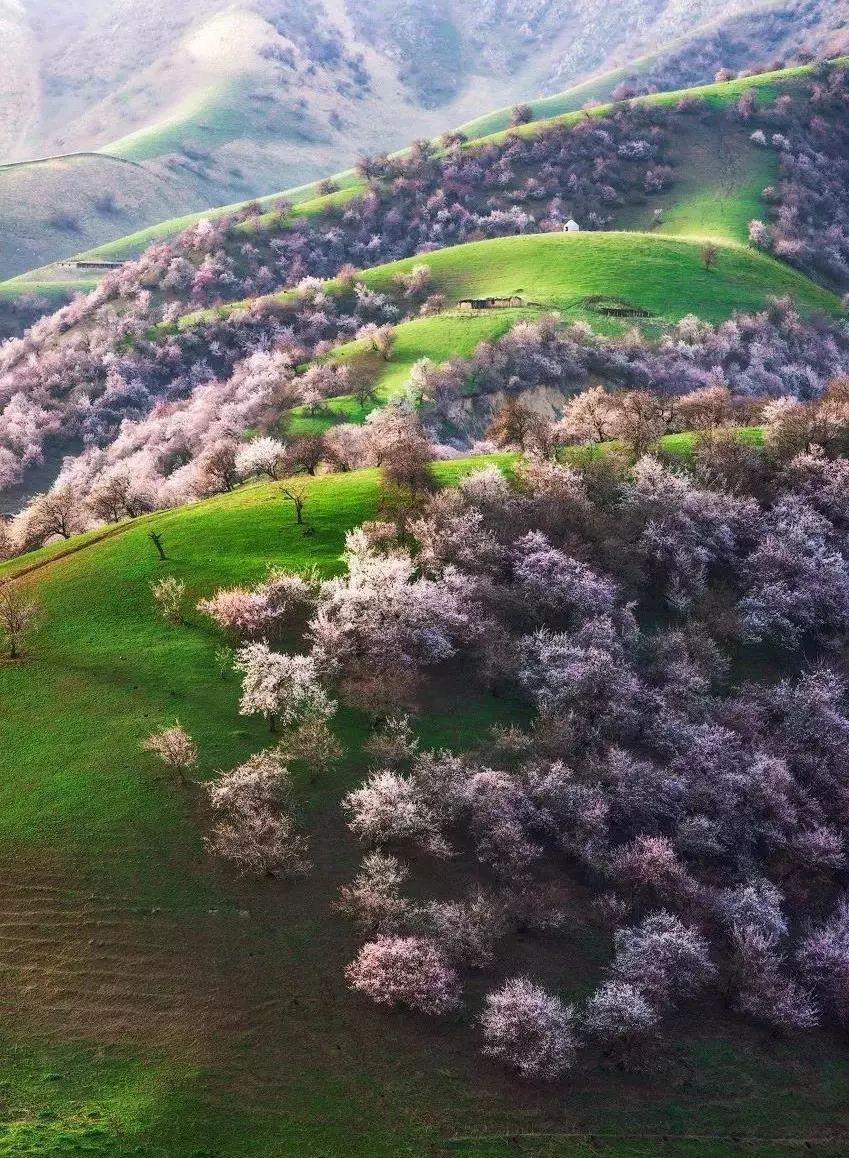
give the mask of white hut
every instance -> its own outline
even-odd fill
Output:
[[[566,223],[564,227],[564,232],[576,232],[580,231],[580,226],[574,219],[570,218]]]

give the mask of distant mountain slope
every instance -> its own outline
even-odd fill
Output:
[[[243,110],[257,104],[275,115],[274,105],[304,114],[306,139],[317,139],[308,118],[322,111],[337,145],[366,147],[380,135],[401,145],[426,126],[444,127],[495,104],[499,90],[508,100],[531,96],[602,67],[616,48],[632,55],[689,30],[703,21],[752,6],[744,0],[640,0],[624,8],[592,0],[541,0],[530,8],[517,0],[466,5],[457,0],[193,0],[178,5],[156,0],[134,5],[123,0],[88,0],[83,9],[54,0],[6,0],[18,38],[29,36],[38,46],[39,90],[29,131],[7,160],[21,160],[33,155],[104,148],[128,135],[186,114],[186,131],[193,131],[189,105],[214,102],[228,80],[239,80]],[[373,117],[357,115],[356,102],[377,108],[394,101],[393,117],[376,124]],[[245,136],[257,136],[256,126],[245,125]]]
[[[135,161],[169,184],[168,212],[156,213],[157,196],[130,198],[115,230],[83,206],[73,210],[88,222],[78,239],[46,227],[44,221],[67,210],[55,181],[34,193],[37,210],[25,224],[26,243],[0,252],[0,276],[7,277],[168,218],[296,186],[353,163],[357,156],[402,146],[416,136],[432,136],[498,105],[503,109],[466,125],[475,135],[507,126],[511,104],[572,83],[571,90],[532,104],[538,117],[577,108],[590,99],[605,100],[622,81],[642,92],[708,82],[721,64],[741,68],[805,50],[834,53],[849,46],[842,0],[687,0],[605,6],[601,0],[518,2],[461,5],[458,0],[298,0],[197,0],[176,6],[157,0],[134,6],[118,0],[91,0],[79,14],[57,0],[0,0],[0,25],[8,45],[0,107],[0,159],[11,160],[95,150]],[[102,195],[121,200],[120,170],[104,171]],[[21,229],[20,219],[3,220],[5,231]]]
[[[39,81],[32,32],[26,18],[22,0],[0,0],[0,42],[3,46],[3,80],[0,101],[0,157],[14,155],[19,148],[25,147],[24,143],[39,106]]]
[[[0,219],[4,223],[0,235],[0,267],[18,272],[55,258],[57,252],[67,254],[103,241],[140,217],[149,217],[169,212],[180,192],[179,183],[172,177],[154,172],[129,162],[95,153],[88,153],[0,167]]]

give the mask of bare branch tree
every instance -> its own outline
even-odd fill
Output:
[[[285,501],[293,504],[295,512],[297,525],[304,525],[303,513],[307,498],[308,492],[308,484],[304,482],[292,481],[281,487],[281,493]]]
[[[167,557],[165,551],[162,538],[157,532],[151,531],[148,536],[162,561],[165,561]]]

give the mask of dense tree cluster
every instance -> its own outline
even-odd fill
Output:
[[[597,465],[580,470],[528,459],[510,483],[494,466],[471,476],[455,491],[432,496],[398,542],[384,524],[365,525],[349,541],[349,574],[323,586],[308,637],[326,681],[340,685],[359,662],[437,682],[459,666],[465,679],[525,699],[535,712],[531,728],[499,730],[468,754],[420,750],[403,718],[374,745],[375,769],[343,802],[351,831],[368,851],[360,875],[343,892],[340,905],[371,938],[349,972],[351,986],[378,1002],[443,1013],[457,1004],[464,969],[497,970],[500,943],[520,930],[559,929],[566,896],[570,919],[613,926],[611,962],[595,993],[577,1007],[537,979],[515,976],[489,992],[479,1021],[483,1051],[527,1077],[557,1078],[591,1047],[625,1064],[643,1064],[656,1051],[670,1010],[697,1001],[717,1001],[772,1030],[792,1032],[848,1017],[846,798],[841,767],[849,726],[849,690],[841,670],[849,623],[849,556],[839,495],[849,495],[845,461],[807,450],[760,476],[756,495],[717,481],[698,448],[692,470],[673,469],[648,456],[632,467],[611,458],[600,488]],[[410,861],[424,857],[444,860],[448,878],[466,891],[453,900],[422,902],[409,886]],[[385,646],[386,623],[372,618],[362,584],[401,567],[402,584],[386,604],[393,644]],[[756,657],[769,655],[775,678],[748,683],[744,674]],[[418,608],[426,606],[433,633],[422,639]]]
[[[751,241],[841,292],[849,291],[849,117],[849,85],[845,68],[823,64],[816,69],[809,100],[801,116],[781,125],[783,131],[755,130],[752,140],[779,153],[780,186],[765,191],[771,223],[752,222]],[[783,121],[781,97],[778,111],[767,115]]]
[[[748,422],[759,415],[765,399],[817,399],[845,369],[849,355],[849,327],[844,323],[802,318],[787,300],[775,300],[761,314],[736,316],[716,327],[686,317],[659,343],[647,342],[634,333],[620,339],[601,337],[580,322],[560,329],[552,319],[517,324],[500,341],[482,343],[469,359],[453,359],[441,367],[425,362],[413,369],[410,392],[434,441],[449,423],[459,448],[486,432],[496,410],[539,392],[559,398],[560,422],[554,430],[523,404],[505,412],[490,434],[504,444],[548,452],[553,441],[580,442],[620,437],[640,453],[666,432]],[[67,463],[57,488],[35,500],[12,529],[15,550],[28,550],[54,536],[65,536],[96,520],[115,521],[232,487],[246,477],[312,473],[321,462],[338,469],[388,462],[402,479],[417,475],[424,490],[429,486],[424,465],[434,452],[412,421],[408,404],[375,411],[363,427],[341,424],[324,437],[281,441],[267,436],[242,444],[240,431],[302,398],[306,388],[322,398],[351,389],[346,365],[320,364],[300,375],[297,367],[304,350],[283,343],[273,352],[256,353],[238,365],[231,379],[200,384],[186,400],[159,406],[142,422],[125,422],[108,447],[92,449]],[[821,425],[802,444],[821,443],[827,437]],[[608,390],[590,386],[601,379]]]
[[[610,388],[632,392],[649,391],[661,397],[658,434],[673,428],[680,414],[682,430],[710,423],[710,396],[700,393],[689,407],[683,396],[717,387],[740,400],[738,415],[745,421],[745,401],[784,396],[808,399],[820,396],[830,381],[843,375],[849,358],[849,325],[801,317],[788,300],[773,300],[765,311],[752,315],[738,314],[716,327],[687,316],[659,343],[649,342],[635,332],[620,340],[598,337],[581,322],[560,329],[553,319],[516,324],[500,341],[481,343],[470,359],[455,359],[427,370],[425,415],[435,424],[446,420],[470,428],[468,397],[475,399],[479,431],[503,400],[539,393],[576,394],[602,380]],[[633,423],[634,416],[591,415],[585,394],[581,422],[573,428],[577,441],[602,440],[611,436],[618,425]],[[532,425],[527,432],[527,446],[532,446],[538,434]]]
[[[696,1002],[716,1002],[773,1032],[792,1033],[825,1024],[849,1026],[849,876],[844,755],[849,733],[849,688],[842,670],[849,629],[849,472],[842,454],[849,425],[845,388],[836,382],[819,400],[777,406],[757,470],[739,456],[737,437],[706,427],[686,468],[653,457],[591,456],[571,467],[531,454],[507,477],[493,465],[464,478],[455,490],[419,494],[413,517],[365,524],[347,537],[346,574],[323,582],[275,573],[252,593],[264,608],[257,622],[215,613],[218,623],[243,638],[274,625],[264,610],[270,595],[309,614],[300,654],[283,654],[264,639],[244,644],[236,662],[244,680],[242,711],[263,713],[291,729],[326,732],[337,694],[362,707],[364,682],[379,682],[385,721],[367,745],[373,769],[342,801],[350,831],[366,851],[360,872],[340,893],[337,907],[355,921],[366,941],[346,973],[351,988],[381,1004],[444,1016],[462,1004],[464,973],[474,969],[493,979],[476,1022],[483,1053],[527,1078],[558,1079],[591,1049],[619,1064],[645,1066],[661,1047],[671,1011]],[[457,679],[526,703],[530,724],[496,728],[468,753],[423,749],[402,709],[425,685]],[[498,977],[503,948],[513,937],[545,937],[550,949],[575,922],[611,931],[610,960],[589,997],[571,1001],[568,973]],[[226,857],[245,847],[257,850],[253,871],[297,871],[304,851],[280,797],[271,813],[227,815],[213,841]],[[414,879],[427,857],[440,861],[441,896],[428,900]],[[265,755],[232,775],[263,803]],[[718,399],[708,395],[694,404],[702,415],[717,415]],[[279,792],[282,760],[294,737],[275,754],[274,791]],[[226,609],[229,594],[218,593],[206,610]],[[252,609],[249,591],[231,594]]]

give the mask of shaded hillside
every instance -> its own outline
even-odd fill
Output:
[[[129,223],[169,212],[175,203],[185,196],[185,186],[175,177],[150,171],[138,165],[96,153],[89,153],[0,167],[0,217],[4,224],[0,237],[0,267],[14,275],[59,257],[64,259],[112,237]]]

